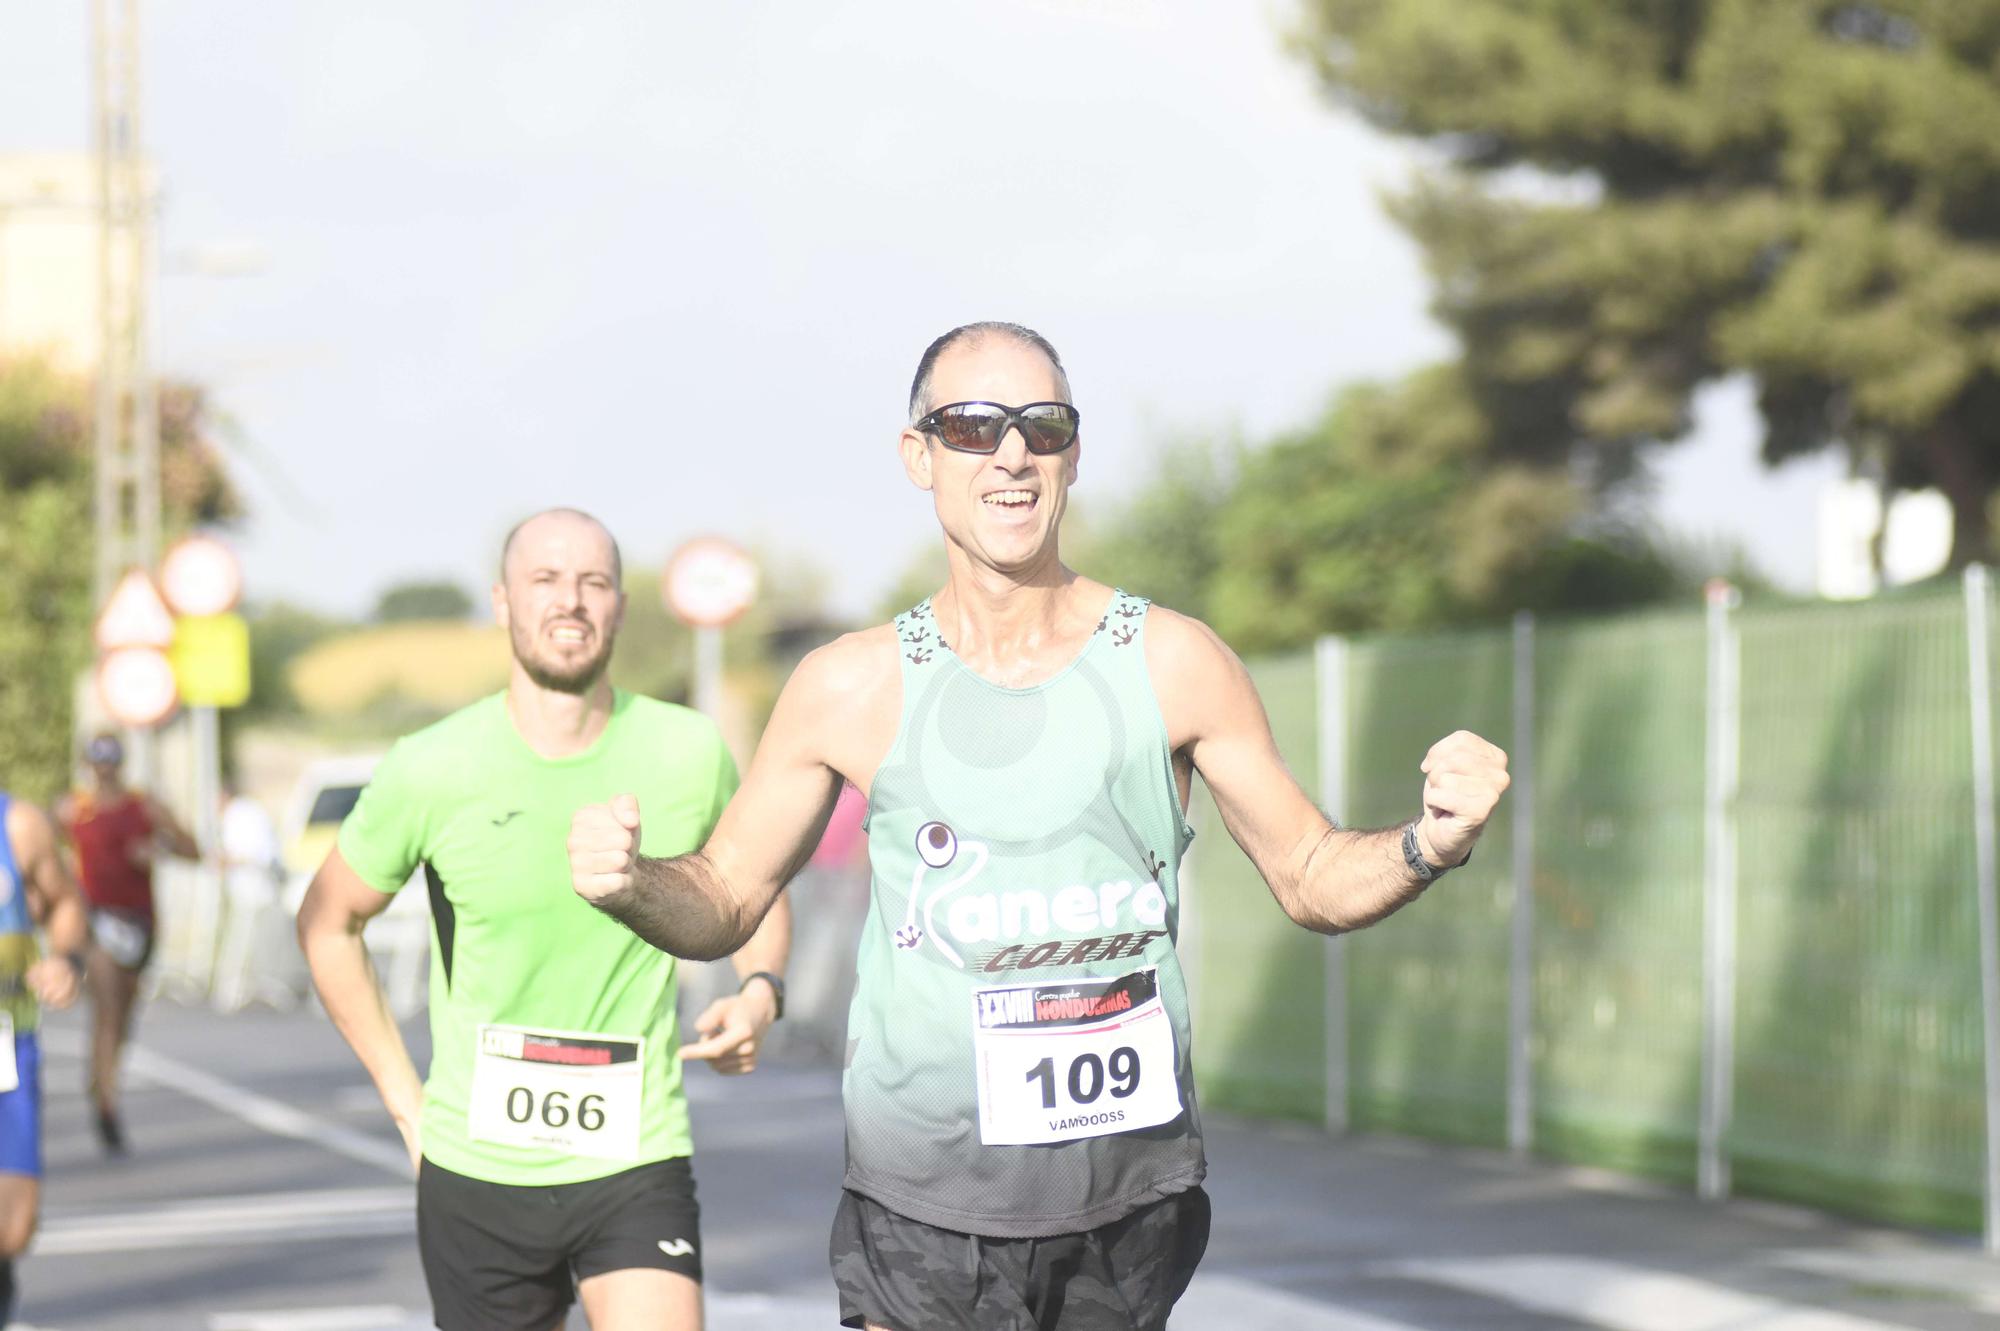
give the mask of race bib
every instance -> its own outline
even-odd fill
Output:
[[[19,1073],[16,1055],[13,1015],[7,1012],[0,1012],[0,1093],[12,1092],[19,1087]]]
[[[144,923],[108,910],[96,910],[90,916],[92,933],[99,948],[123,969],[138,969],[146,959],[151,940],[150,930]]]
[[[1144,1128],[1170,1121],[1182,1112],[1171,1021],[1159,997],[1156,968],[1149,968],[1114,979],[1090,979],[1057,984],[975,990],[974,1033],[981,1139],[987,1145],[1039,1144],[1091,1137]]]
[[[484,1024],[478,1028],[468,1120],[469,1135],[476,1140],[573,1155],[628,1161],[638,1159],[643,1098],[643,1041],[586,1033],[547,1032]]]

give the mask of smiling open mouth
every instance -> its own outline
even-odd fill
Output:
[[[990,493],[982,497],[982,502],[987,506],[1009,511],[1022,512],[1030,510],[1035,506],[1037,497],[1034,492],[1023,490],[1004,490]]]

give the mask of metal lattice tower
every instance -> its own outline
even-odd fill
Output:
[[[139,0],[93,0],[93,48],[96,150],[100,209],[99,270],[100,350],[95,409],[95,602],[101,607],[122,573],[133,567],[153,568],[159,556],[161,520],[158,389],[150,365],[148,294],[151,276],[150,184],[140,148],[140,90]]]
[[[152,570],[159,560],[161,537],[159,398],[151,364],[148,296],[152,277],[151,180],[142,156],[139,0],[93,0],[94,133],[99,195],[99,355],[95,402],[94,605],[102,608],[122,574],[135,567]],[[152,731],[127,731],[130,774],[145,788],[158,777],[158,747]]]

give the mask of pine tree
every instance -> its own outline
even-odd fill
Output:
[[[1438,145],[1450,163],[1395,201],[1396,214],[1424,248],[1437,288],[1435,311],[1461,337],[1465,382],[1492,424],[1495,450],[1524,463],[1566,467],[1602,488],[1628,479],[1644,446],[1685,436],[1697,386],[1734,371],[1756,378],[1768,462],[1839,446],[1895,488],[1939,487],[1954,507],[1954,566],[1990,555],[1989,499],[2000,484],[2000,0],[1308,0],[1295,42],[1336,96],[1382,128]]]

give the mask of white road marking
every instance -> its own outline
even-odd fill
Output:
[[[134,1072],[176,1090],[275,1135],[296,1139],[385,1171],[405,1180],[412,1178],[411,1164],[403,1147],[313,1115],[136,1044],[128,1049],[127,1066]]]
[[[1612,1331],[1907,1331],[1907,1326],[1792,1303],[1740,1291],[1696,1277],[1597,1259],[1533,1255],[1509,1257],[1394,1261],[1370,1267],[1372,1273],[1391,1274],[1461,1289],[1528,1309],[1592,1323]]]
[[[237,1246],[361,1236],[410,1234],[414,1229],[414,1189],[408,1186],[205,1198],[99,1215],[51,1215],[44,1219],[32,1249],[39,1256],[141,1251],[202,1246]]]
[[[1198,1274],[1175,1308],[1169,1329],[1227,1327],[1232,1331],[1423,1331],[1410,1324],[1324,1303],[1236,1277]]]
[[[384,1170],[406,1181],[413,1177],[407,1154],[402,1146],[320,1118],[135,1043],[127,1046],[126,1067],[129,1074],[171,1088],[275,1135],[309,1142],[332,1152]],[[74,1058],[82,1055],[82,1038],[77,1032],[46,1031],[43,1038],[43,1047]]]
[[[1955,1252],[1899,1243],[1882,1249],[1814,1249],[1784,1250],[1760,1254],[1758,1261],[1854,1284],[1875,1286],[1960,1299],[1983,1311],[2000,1312],[2000,1267],[1971,1247]]]

